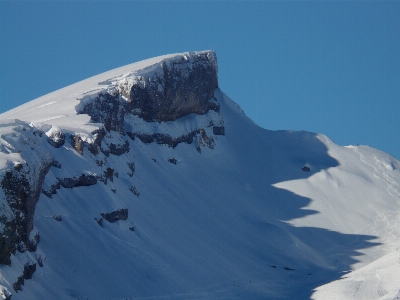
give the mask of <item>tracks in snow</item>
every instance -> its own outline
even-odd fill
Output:
[[[369,235],[380,236],[383,243],[385,244],[384,249],[388,252],[392,251],[400,247],[400,184],[387,172],[394,169],[393,165],[387,161],[389,157],[382,157],[380,158],[373,154],[373,162],[367,160],[364,154],[356,146],[352,149],[358,154],[361,161],[372,169],[373,176],[384,182],[387,186],[386,191],[399,205],[399,209],[394,211],[388,210],[379,211],[377,212],[373,222],[356,232],[359,234],[365,234]]]

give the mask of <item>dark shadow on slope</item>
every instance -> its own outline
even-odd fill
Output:
[[[351,267],[354,263],[358,262],[357,256],[361,255],[360,251],[380,244],[371,241],[377,237],[368,235],[344,234],[320,228],[306,227],[295,227],[285,222],[293,219],[305,217],[319,212],[311,210],[305,208],[312,200],[281,189],[275,188],[273,184],[286,181],[308,178],[320,171],[339,166],[339,162],[330,156],[326,147],[315,133],[287,131],[268,131],[255,126],[249,120],[245,126],[236,126],[227,119],[227,137],[230,143],[238,145],[237,160],[240,166],[242,185],[246,190],[265,204],[265,215],[243,212],[243,217],[250,222],[255,222],[254,227],[258,228],[258,232],[250,233],[248,246],[256,240],[261,238],[260,244],[264,243],[264,247],[258,247],[253,249],[254,258],[263,262],[281,275],[287,273],[282,277],[287,279],[287,285],[283,282],[276,284],[277,294],[281,294],[285,299],[309,299],[315,288],[332,281],[340,279]],[[254,299],[263,299],[262,294],[248,290]],[[271,254],[279,252],[283,244],[283,249],[279,255]],[[235,131],[229,136],[229,129]],[[307,166],[310,170],[304,170],[303,166]]]

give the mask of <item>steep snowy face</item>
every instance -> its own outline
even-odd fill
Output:
[[[341,299],[394,299],[399,290],[400,264],[399,220],[400,216],[400,162],[384,153],[364,146],[339,147],[323,135],[301,131],[268,131],[257,126],[218,88],[216,56],[212,50],[162,56],[126,66],[98,75],[47,95],[0,115],[0,299],[92,299],[141,299],[145,298],[208,299],[336,299],[339,294]],[[341,278],[345,274],[359,267],[360,269]]]
[[[12,285],[14,290],[18,291],[27,279],[31,278],[36,269],[36,265],[42,266],[43,260],[42,256],[36,252],[40,234],[34,227],[34,215],[36,205],[41,195],[51,198],[61,188],[69,188],[94,185],[98,182],[109,183],[118,173],[112,163],[107,160],[110,155],[120,156],[126,170],[127,180],[131,178],[135,171],[135,164],[130,154],[130,142],[136,139],[147,144],[154,143],[175,148],[179,143],[195,144],[198,153],[204,147],[214,148],[215,142],[213,136],[224,134],[223,119],[219,112],[219,105],[213,94],[218,85],[216,54],[212,51],[202,51],[166,56],[127,66],[94,77],[33,101],[17,109],[3,114],[0,126],[0,181],[1,185],[0,236],[0,264],[9,265],[13,267]],[[135,186],[129,185],[128,189],[135,195],[140,196]],[[17,256],[20,260],[12,266],[12,258]],[[106,216],[116,214],[104,212],[102,216],[107,220]],[[7,117],[21,118],[22,120],[6,120]],[[82,158],[76,162],[76,155]]]

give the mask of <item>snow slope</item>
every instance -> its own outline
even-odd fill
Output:
[[[306,132],[270,131],[260,128],[245,116],[239,107],[220,90],[216,90],[214,95],[220,105],[219,115],[212,111],[202,116],[192,114],[172,122],[131,122],[138,132],[159,132],[179,136],[196,128],[203,128],[208,136],[214,139],[215,144],[212,148],[201,144],[201,135],[192,143],[180,143],[175,148],[155,143],[146,143],[115,132],[107,133],[105,140],[118,144],[129,143],[129,151],[120,155],[95,155],[84,149],[83,155],[77,152],[68,138],[60,149],[50,145],[45,137],[29,136],[22,128],[31,126],[51,135],[53,131],[83,134],[89,140],[94,129],[102,125],[89,123],[89,116],[76,114],[77,100],[83,93],[107,87],[97,83],[150,66],[173,55],[149,60],[110,71],[47,95],[0,115],[1,152],[0,157],[2,176],[6,169],[20,162],[31,160],[31,170],[35,163],[32,151],[40,148],[41,158],[52,157],[62,167],[52,166],[44,179],[43,189],[50,189],[59,178],[70,178],[85,175],[102,176],[107,167],[114,170],[107,180],[89,186],[61,187],[51,197],[41,194],[35,210],[33,233],[40,232],[40,241],[35,252],[17,253],[11,257],[11,266],[0,266],[0,289],[12,293],[12,299],[308,299],[395,299],[400,296],[400,162],[384,153],[366,146],[339,147],[324,135]],[[43,263],[17,293],[12,286],[26,262],[39,260]],[[129,217],[110,223],[103,219],[101,227],[98,222],[102,214],[127,208]],[[207,122],[223,117],[226,135],[214,135]],[[128,165],[134,161],[134,172]],[[302,171],[306,165],[311,171]],[[24,122],[5,119],[16,118]]]

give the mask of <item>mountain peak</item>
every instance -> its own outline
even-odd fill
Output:
[[[87,94],[79,98],[80,102],[76,109],[79,114],[86,114],[90,116],[92,123],[102,123],[107,131],[113,130],[124,133],[125,115],[136,115],[146,121],[172,121],[192,113],[203,114],[210,110],[218,110],[219,106],[213,98],[215,90],[218,86],[216,54],[212,51],[204,51],[202,52],[191,52],[178,55],[165,59],[141,69],[111,78],[98,84],[105,86],[102,90]]]
[[[88,135],[99,128],[99,124],[93,124],[100,122],[108,129],[122,131],[123,115],[128,112],[139,116],[147,121],[165,121],[174,120],[190,113],[204,114],[210,109],[217,109],[212,100],[214,91],[218,86],[218,80],[217,73],[218,69],[215,51],[207,50],[208,51],[188,52],[161,56],[145,60],[118,68],[92,77],[66,87],[36,99],[0,115],[2,119],[17,119],[28,122],[48,124],[74,131],[79,128],[81,132]],[[111,115],[122,108],[122,116]],[[113,111],[105,111],[105,106],[113,106]]]
[[[304,131],[271,131],[260,128],[245,116],[238,106],[218,88],[216,55],[212,50],[169,55],[143,61],[95,76],[32,101],[0,115],[0,299],[92,299],[141,299],[145,298],[210,299],[311,299],[369,299],[398,297],[400,272],[399,237],[400,161],[368,146],[341,147],[325,136]]]

